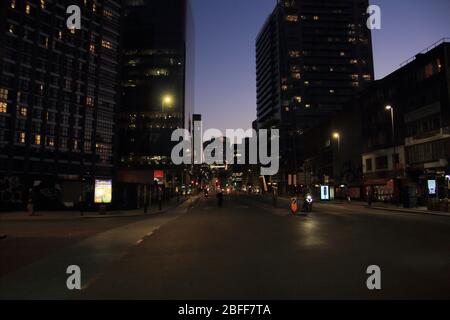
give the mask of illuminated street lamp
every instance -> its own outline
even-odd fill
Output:
[[[395,130],[394,113],[394,109],[391,105],[387,105],[385,108],[386,111],[390,112],[391,121],[392,135],[393,151],[395,157],[396,154],[396,149],[395,142],[396,144],[395,137]],[[395,171],[397,163],[394,163],[394,164],[393,166]],[[394,162],[394,158],[393,161]]]
[[[168,95],[167,95],[162,98],[162,112],[163,114],[165,110],[165,106],[168,105],[169,105],[170,108],[171,103],[172,105],[173,100],[172,96]]]

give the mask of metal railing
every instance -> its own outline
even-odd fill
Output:
[[[418,54],[424,54],[432,50],[443,43],[450,43],[450,38],[444,37],[446,38],[443,38],[426,48],[414,56],[408,59],[399,65],[402,67],[415,60]]]

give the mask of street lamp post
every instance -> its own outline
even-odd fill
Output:
[[[165,105],[167,104],[171,104],[172,102],[172,97],[168,95],[162,98],[162,113],[164,113],[165,109]]]
[[[391,105],[387,105],[385,108],[385,110],[390,112],[391,122],[392,134],[393,152],[393,162],[394,162],[396,153],[396,149],[395,130],[394,113],[394,109]],[[393,168],[395,173],[397,164],[396,163],[393,163]]]
[[[391,123],[392,133],[393,153],[392,160],[393,165],[394,177],[398,177],[397,174],[397,158],[396,147],[395,130],[394,109],[391,105],[386,105],[385,110],[390,112]],[[399,196],[396,196],[397,207],[399,203]],[[394,191],[396,182],[394,178]],[[400,163],[400,158],[398,154],[398,160]],[[397,191],[400,192],[400,190]],[[397,188],[398,190],[398,185]]]
[[[336,158],[337,166],[335,167],[339,168],[339,172],[340,170],[340,143],[341,137],[339,133],[338,132],[334,132],[336,133],[333,133],[333,140],[334,138],[337,142],[338,150]],[[334,173],[335,179],[337,176],[337,169],[336,172]],[[343,181],[338,181],[341,182]]]
[[[338,147],[338,151],[340,151],[340,134],[336,132],[333,134],[333,137],[336,141],[337,139]]]

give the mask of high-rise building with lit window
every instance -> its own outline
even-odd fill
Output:
[[[315,127],[341,109],[344,103],[374,78],[372,51],[371,33],[367,26],[367,18],[368,0],[287,0],[278,2],[274,10],[265,23],[256,39],[257,91],[257,116],[258,128],[279,128],[281,136],[280,145],[280,164],[284,171],[280,173],[280,182],[287,182],[287,174],[297,175],[302,163],[303,158],[301,138],[305,131]]]
[[[85,202],[93,202],[94,179],[111,179],[113,174],[113,154],[114,120],[117,103],[117,94],[121,9],[120,1],[110,0],[42,0],[38,1],[12,0],[1,0],[0,5],[0,200],[4,208],[20,207],[27,197],[28,190],[33,186],[41,191],[36,193],[42,198],[38,203],[43,207],[50,205],[75,204],[82,196]],[[70,5],[78,5],[81,10],[81,29],[69,30],[66,23],[70,15],[65,12]]]
[[[124,33],[122,71],[122,92],[119,134],[120,138],[119,149],[120,170],[118,174],[124,194],[122,202],[129,207],[141,206],[150,194],[150,189],[161,188],[172,192],[182,184],[182,167],[171,165],[171,151],[176,142],[171,142],[171,136],[174,130],[184,128],[191,131],[191,122],[193,111],[193,75],[194,49],[193,22],[188,0],[167,0],[163,1],[145,0],[125,0],[124,5]],[[159,188],[155,184],[155,179],[159,184]]]

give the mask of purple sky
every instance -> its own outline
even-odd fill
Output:
[[[223,130],[227,128],[251,128],[251,123],[256,117],[255,42],[256,36],[265,20],[274,7],[277,0],[191,0],[196,29],[196,112],[204,115],[204,129],[215,128]],[[371,4],[378,4],[382,10],[382,30],[373,30],[373,43],[376,79],[381,78],[398,68],[401,63],[443,37],[450,37],[450,0],[372,0]]]

